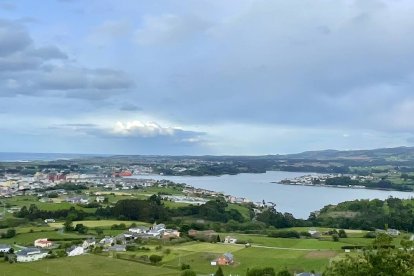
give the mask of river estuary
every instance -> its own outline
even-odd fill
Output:
[[[260,174],[246,173],[235,175],[209,176],[162,176],[158,175],[134,176],[138,178],[166,179],[178,183],[185,183],[195,187],[221,192],[239,197],[245,197],[255,202],[264,200],[268,202],[274,202],[277,206],[277,210],[291,213],[298,218],[307,218],[312,211],[316,211],[329,204],[336,204],[340,202],[358,199],[385,199],[391,196],[399,198],[409,198],[414,197],[414,193],[410,192],[388,191],[365,189],[354,189],[327,187],[323,187],[292,185],[285,185],[270,182],[278,182],[286,178],[292,178],[308,174],[308,173],[289,172],[279,171],[270,171]]]

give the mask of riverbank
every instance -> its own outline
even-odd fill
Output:
[[[270,182],[279,182],[287,178],[296,178],[310,173],[304,173],[277,171],[269,171],[261,174],[252,173],[244,173],[236,175],[208,176],[168,176],[156,175],[132,176],[135,178],[143,178],[160,180],[164,179],[179,183],[189,184],[194,187],[231,195],[241,198],[247,198],[255,202],[274,202],[278,211],[291,213],[298,218],[308,218],[310,213],[319,210],[325,206],[331,204],[337,204],[341,202],[359,199],[379,199],[384,200],[391,196],[396,198],[407,199],[413,197],[414,193],[410,192],[378,190],[370,189],[346,189],[342,188],[332,189],[332,187],[323,186],[310,186],[286,185]]]

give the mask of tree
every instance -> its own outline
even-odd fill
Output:
[[[224,276],[224,274],[221,267],[219,266],[216,272],[215,272],[214,276]]]
[[[162,256],[157,255],[153,254],[155,255],[151,255],[149,258],[149,259],[152,264],[156,264],[160,262],[161,262],[162,258]]]
[[[76,224],[75,228],[75,232],[76,231],[81,234],[86,234],[88,230],[88,227],[87,227],[82,224]]]
[[[385,233],[379,233],[375,239],[373,243],[374,246],[379,247],[386,247],[390,245],[393,239],[392,238],[392,237]]]
[[[190,269],[190,265],[188,264],[182,263],[181,266],[181,270],[189,270]]]
[[[8,229],[5,235],[6,238],[11,238],[15,236],[16,236],[16,230],[14,229]]]
[[[323,274],[326,276],[335,276],[339,275],[344,276],[375,276],[379,275],[383,276],[390,275],[398,275],[405,276],[412,275],[412,271],[414,270],[414,254],[405,250],[380,249],[378,250],[366,251],[362,254],[358,255],[348,255],[338,261],[331,263]]]
[[[283,270],[278,272],[277,275],[278,276],[291,276],[292,274],[286,269]]]
[[[273,268],[271,267],[267,267],[263,268],[256,268],[248,269],[246,276],[276,276],[276,274]],[[288,275],[290,276],[290,274]]]
[[[338,231],[338,234],[339,238],[347,238],[347,234],[346,234],[345,230],[341,229]]]
[[[99,228],[95,228],[95,230],[98,236],[102,235],[104,233],[103,229]]]
[[[64,226],[64,230],[68,232],[73,231],[73,222],[69,219],[67,219],[63,225]]]
[[[196,274],[193,270],[188,269],[184,270],[181,274],[181,276],[196,276]]]

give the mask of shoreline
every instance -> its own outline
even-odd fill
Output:
[[[298,186],[317,187],[330,188],[345,189],[349,189],[356,190],[360,189],[369,190],[388,191],[393,191],[410,193],[414,193],[414,190],[409,191],[409,190],[388,189],[386,188],[366,187],[357,187],[350,185],[352,186],[338,185],[331,185],[315,184],[311,184],[291,183],[285,183],[273,181],[269,183],[277,184],[294,186]]]

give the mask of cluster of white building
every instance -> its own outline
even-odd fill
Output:
[[[16,262],[30,262],[40,260],[48,256],[48,251],[54,247],[54,243],[46,238],[41,238],[43,239],[38,239],[34,241],[34,247],[28,247],[23,249],[16,252]],[[68,257],[76,256],[84,254],[87,250],[96,244],[95,239],[91,238],[86,240],[80,245],[75,245],[67,249],[66,252]],[[8,245],[0,245],[0,252],[6,253],[9,252],[12,247]]]
[[[183,196],[179,196],[175,195],[171,196],[167,195],[169,196],[162,196],[162,199],[172,201],[178,203],[185,203],[195,205],[202,205],[209,201],[208,200],[204,198],[197,197]]]

